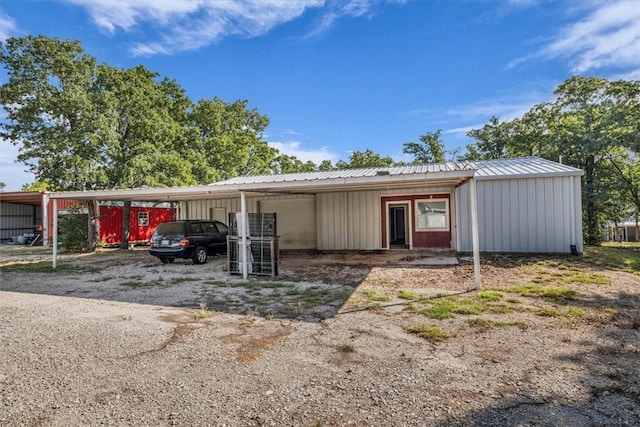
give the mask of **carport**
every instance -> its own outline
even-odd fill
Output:
[[[207,185],[184,187],[56,192],[48,194],[53,207],[53,267],[56,268],[58,248],[58,223],[57,200],[62,199],[70,199],[92,201],[138,201],[161,202],[184,202],[201,200],[240,198],[241,219],[247,214],[247,194],[270,196],[315,196],[339,192],[353,192],[379,190],[390,192],[401,191],[408,188],[443,187],[457,188],[468,183],[468,209],[463,214],[470,218],[472,247],[474,263],[474,278],[476,289],[480,288],[479,241],[475,176],[476,169],[462,164],[452,163],[447,164],[359,169],[325,172],[304,173],[239,177]],[[241,221],[243,260],[247,259],[247,246],[245,224]],[[242,265],[243,278],[247,279],[247,264],[245,260]]]

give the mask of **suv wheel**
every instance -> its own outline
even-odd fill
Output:
[[[206,263],[207,259],[207,250],[203,247],[197,247],[194,252],[193,259],[194,264],[202,264]]]

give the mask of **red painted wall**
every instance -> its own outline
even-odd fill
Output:
[[[148,242],[158,225],[163,222],[171,220],[171,208],[139,207],[131,207],[131,212],[129,226],[129,242],[133,243],[135,242],[139,243]],[[100,235],[100,240],[108,244],[119,244],[122,240],[122,230],[123,210],[123,206],[99,206]],[[138,225],[138,212],[147,212],[149,220],[146,226]]]
[[[381,207],[382,247],[387,247],[387,211],[386,202],[409,202],[409,208],[411,211],[411,219],[410,230],[413,248],[451,248],[451,229],[452,225],[451,216],[451,203],[449,194],[432,194],[426,195],[408,195],[385,197],[381,197]],[[445,199],[449,200],[449,231],[416,231],[416,213],[415,201],[423,199],[431,199],[429,198]]]

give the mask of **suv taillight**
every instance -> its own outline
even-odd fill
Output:
[[[190,243],[188,238],[182,238],[179,243],[180,246],[182,247],[189,246]]]

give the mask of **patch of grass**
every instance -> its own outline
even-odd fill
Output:
[[[150,281],[134,280],[131,280],[119,283],[120,286],[126,286],[134,288],[145,288],[152,287],[156,284],[155,283]]]
[[[103,276],[92,280],[90,280],[90,282],[97,283],[109,281],[116,278],[113,276]]]
[[[584,309],[576,307],[572,307],[567,310],[567,315],[571,317],[580,318],[584,315],[585,312]]]
[[[374,302],[387,302],[391,301],[391,298],[385,295],[381,294],[374,290],[370,289],[366,289],[362,291],[363,294],[369,301]]]
[[[2,245],[0,248],[0,254],[15,255],[42,255],[47,253],[52,254],[52,249],[48,247],[44,246],[24,246],[18,245],[14,246],[6,245]]]
[[[420,300],[421,296],[413,292],[409,291],[400,291],[396,294],[398,298],[403,299],[415,301]]]
[[[527,297],[533,297],[531,296],[541,297],[550,300],[572,300],[576,299],[577,292],[573,290],[563,287],[545,287],[535,284],[531,284],[527,285],[521,285],[502,289],[506,292],[515,293]]]
[[[503,299],[504,297],[503,293],[501,292],[490,290],[486,290],[488,291],[482,291],[477,294],[477,298],[487,301],[499,301]]]
[[[619,310],[615,309],[616,308],[607,307],[609,308],[605,308],[604,311],[605,313],[610,314],[614,316],[619,314]]]
[[[200,279],[192,277],[174,277],[176,278],[172,278],[170,281],[171,284],[178,284],[186,282],[196,282],[200,281]]]
[[[353,345],[349,344],[340,344],[336,346],[336,348],[339,352],[346,353],[353,353],[355,352],[355,348]]]
[[[18,263],[11,263],[0,265],[0,272],[13,272],[36,273],[53,273],[57,274],[78,273],[96,273],[101,272],[101,269],[96,267],[78,266],[70,264],[62,264],[58,263],[57,268],[53,269],[51,261],[38,261],[40,262]]]
[[[451,334],[436,326],[432,326],[423,324],[417,324],[406,327],[405,330],[409,333],[415,334],[422,338],[426,339],[432,342],[441,342],[446,340],[455,336],[455,334]]]
[[[472,318],[465,320],[469,325],[478,329],[484,331],[491,329],[495,327],[510,327],[514,326],[524,330],[528,328],[528,326],[525,322],[519,321],[510,321],[506,322],[502,321],[496,321],[480,317]]]
[[[540,307],[533,310],[533,312],[537,315],[543,317],[561,317],[563,316],[563,312],[556,308],[552,307]]]
[[[449,300],[442,300],[437,302],[431,306],[420,310],[420,313],[432,319],[441,320],[454,317],[453,314],[454,310],[457,306],[453,301]]]
[[[633,272],[640,274],[640,242],[612,243],[603,243],[602,246],[589,246],[585,247],[583,261],[600,266],[604,266],[611,269]]]

